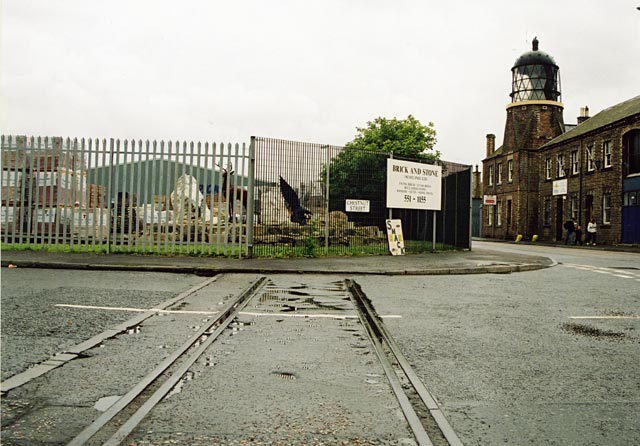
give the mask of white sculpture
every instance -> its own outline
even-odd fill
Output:
[[[188,219],[200,216],[203,222],[216,224],[218,219],[214,217],[211,211],[207,205],[203,195],[200,191],[197,179],[190,175],[184,175],[177,179],[175,191],[171,193],[171,200],[173,207],[173,211],[175,222],[179,224]]]

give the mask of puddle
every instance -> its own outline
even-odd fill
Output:
[[[264,292],[258,299],[257,309],[267,312],[311,312],[321,310],[335,310],[342,311],[353,310],[353,306],[347,293],[345,284],[341,282],[335,282],[322,286],[312,287],[308,285],[304,284],[293,285],[289,287],[280,287],[270,280]]]
[[[185,374],[164,398],[165,399],[167,399],[176,394],[180,393],[185,383],[194,379],[195,378],[195,374],[191,371],[187,371]]]
[[[110,396],[101,398],[95,403],[94,408],[100,412],[104,412],[108,410],[113,404],[121,398],[121,396],[117,395],[113,395],[115,396]]]
[[[591,337],[594,338],[598,338],[614,340],[619,340],[625,338],[625,333],[599,329],[585,324],[570,323],[566,323],[561,326],[563,330],[564,330],[573,334]]]

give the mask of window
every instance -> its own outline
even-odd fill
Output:
[[[502,163],[499,163],[497,166],[497,184],[501,184],[502,182]]]
[[[578,205],[579,207],[578,195],[574,193],[571,197],[571,218],[576,221],[578,221],[579,213]]]
[[[512,182],[513,180],[513,160],[508,160],[507,175],[508,173],[508,182]]]
[[[631,192],[627,192],[624,194],[624,198],[623,205],[626,206],[635,206],[640,205],[640,191],[629,191]]]
[[[640,130],[632,130],[623,136],[623,174],[624,176],[639,174],[640,172]]]
[[[552,171],[551,158],[549,157],[546,158],[545,171],[545,177],[547,180],[551,179],[552,175]]]
[[[496,206],[496,226],[498,226],[498,227],[502,225],[502,203],[501,201],[497,201]]]
[[[566,175],[565,170],[565,156],[564,154],[561,154],[557,155],[557,177],[562,177]]]
[[[488,175],[488,185],[493,185],[494,179],[494,170],[493,166],[489,166]]]
[[[586,150],[587,166],[587,171],[590,172],[594,171],[596,167],[595,165],[594,154],[594,148],[593,146],[589,146]]]
[[[544,201],[543,218],[543,224],[547,226],[551,226],[551,197],[545,197]]]
[[[493,215],[495,207],[490,205],[486,207],[487,211],[487,224],[489,227],[493,226]]]
[[[572,174],[578,174],[579,172],[579,167],[578,150],[573,150],[571,153],[571,168]]]
[[[611,141],[605,141],[603,144],[603,154],[604,168],[607,168],[612,166],[611,152]]]
[[[602,204],[602,220],[603,224],[610,224],[611,222],[611,194],[609,193],[603,193]]]

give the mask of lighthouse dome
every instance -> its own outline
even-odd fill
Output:
[[[560,87],[559,67],[551,56],[544,52],[539,50],[539,41],[535,37],[532,43],[532,50],[523,54],[517,59],[512,68],[512,90],[510,94],[512,102],[516,102],[532,100],[547,100],[559,102],[561,94]]]

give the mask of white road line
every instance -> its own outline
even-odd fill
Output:
[[[198,311],[176,310],[167,310],[155,308],[146,309],[126,307],[115,307],[93,306],[84,305],[62,304],[56,304],[55,307],[60,307],[82,309],[104,310],[111,311],[145,312],[169,313],[172,314],[200,314],[209,315],[218,314],[220,311]]]
[[[147,309],[127,307],[115,307],[97,306],[66,304],[56,304],[55,307],[96,310],[111,311],[146,312],[153,312],[167,314],[187,314],[210,315],[218,314],[220,311],[199,311],[177,310],[166,310],[154,308]],[[283,313],[240,312],[239,314],[251,316],[266,317],[310,318],[354,319],[359,316],[352,314],[309,314],[293,313],[289,314]],[[397,315],[381,315],[380,318],[387,319],[401,318],[403,316]]]
[[[640,319],[640,315],[621,315],[619,316],[570,316],[569,319]]]
[[[639,280],[637,278],[638,274],[613,268],[598,267],[594,266],[577,264],[563,264],[565,266],[576,269],[597,273],[604,274],[608,274],[612,276],[622,278]]]

